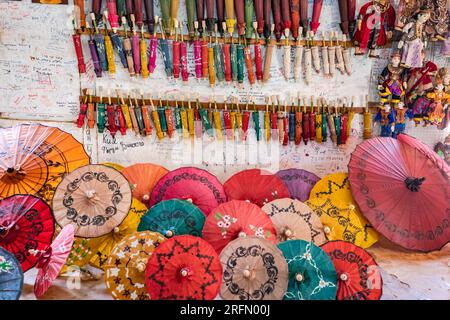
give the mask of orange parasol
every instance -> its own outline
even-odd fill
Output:
[[[0,139],[2,143],[0,147],[0,199],[16,194],[22,194],[39,195],[47,202],[51,201],[56,187],[64,175],[83,165],[89,164],[90,160],[82,144],[71,135],[57,128],[34,124],[24,124],[16,126],[0,129]]]
[[[75,228],[75,235],[81,237],[93,238],[102,236],[110,232],[122,222],[127,215],[130,208],[132,198],[131,189],[125,177],[115,169],[101,165],[89,165],[76,169],[73,173],[68,174],[58,186],[53,197],[53,209],[57,223],[62,227],[68,224],[73,224]]]
[[[147,163],[138,163],[131,166],[125,168],[122,172],[129,182],[132,187],[133,195],[137,199],[147,205],[152,191],[154,187],[161,177],[168,173],[167,169],[161,166],[155,164]]]

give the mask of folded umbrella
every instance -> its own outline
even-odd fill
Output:
[[[88,165],[77,169],[70,174],[66,175],[62,182],[58,186],[53,201],[53,209],[57,223],[62,227],[68,224],[73,224],[75,228],[75,235],[88,238],[99,237],[108,233],[120,224],[125,218],[128,213],[132,198],[130,186],[124,176],[116,170],[102,165]]]
[[[131,185],[133,196],[143,203],[148,204],[150,197],[151,192],[161,177],[168,173],[167,169],[161,166],[155,164],[149,163],[137,163],[132,165],[125,168],[122,172],[125,177]]]
[[[176,235],[184,235],[186,234],[200,237],[202,235],[202,231],[205,221],[205,216],[200,209],[193,204],[186,200],[170,199],[158,203],[151,207],[141,220],[138,227],[138,231],[144,231],[146,230],[158,232],[168,238],[170,238]]]
[[[261,207],[266,203],[279,198],[286,198],[290,196],[288,189],[280,178],[266,171],[258,169],[250,169],[248,170],[244,170],[230,177],[224,184],[224,189],[228,199],[245,200],[256,204]]]
[[[335,267],[338,279],[337,300],[379,300],[382,294],[382,288],[383,284],[378,265],[369,253],[363,249],[351,243],[343,241],[331,241],[321,246],[322,250],[326,252],[331,259]]]
[[[288,286],[288,265],[281,251],[272,243],[264,239],[252,237],[237,239],[229,243],[223,250],[220,256],[220,260],[223,266],[222,285],[220,291],[220,296],[225,300],[282,300]]]
[[[50,208],[45,202],[38,198],[30,195],[14,195],[0,201],[0,247],[3,247],[14,255],[21,265],[22,270],[25,272],[33,267],[38,261],[37,257],[29,253],[29,249],[38,250],[45,250],[51,242],[54,231],[54,219]]]
[[[39,269],[34,287],[34,292],[37,298],[39,298],[45,294],[54,281],[58,276],[66,261],[70,253],[74,238],[74,229],[73,225],[66,225],[54,240],[50,246],[43,250],[30,250],[33,252],[39,257],[37,267]]]
[[[21,294],[23,286],[23,282],[24,276],[20,264],[17,260],[12,253],[0,247],[0,300],[18,300]]]
[[[330,258],[321,248],[310,242],[302,240],[290,240],[277,245],[282,252],[288,265],[289,281],[287,290],[284,296],[284,300],[335,300],[337,289],[337,276],[335,268]]]
[[[303,202],[308,200],[311,190],[314,186],[320,179],[317,175],[302,169],[293,169],[286,169],[278,171],[276,174],[283,182],[289,190],[290,196],[291,198],[299,200]]]
[[[144,231],[130,234],[123,238],[114,248],[104,266],[106,287],[114,299],[121,300],[148,300],[151,298],[145,287],[145,271],[148,259],[157,247],[166,240],[163,236],[156,232]]]
[[[399,135],[398,139],[388,138],[373,138],[358,145],[352,155],[349,165],[349,179],[355,199],[364,214],[377,230],[390,240],[408,249],[423,251],[430,251],[439,249],[449,242],[450,236],[450,231],[448,227],[448,216],[450,200],[450,168],[446,162],[424,144],[413,138],[406,135]]]
[[[163,200],[174,199],[189,200],[195,205],[199,207],[202,212],[207,215],[216,207],[227,200],[221,184],[215,176],[204,170],[192,167],[182,167],[168,173],[159,180],[152,192],[149,203],[150,207]]]
[[[312,198],[305,203],[318,215],[323,226],[324,233],[328,240],[344,240],[353,243],[362,247],[367,248],[374,244],[378,239],[378,234],[355,206],[351,205],[346,205],[346,203],[338,198],[334,197],[330,198]]]
[[[0,139],[2,143],[0,147],[0,198],[5,198],[14,194],[37,194],[46,201],[50,201],[56,187],[63,176],[80,166],[88,164],[90,160],[82,144],[71,135],[57,128],[33,124],[24,124],[0,129]]]
[[[272,201],[263,206],[262,209],[270,218],[276,229],[277,239],[281,241],[300,239],[312,242],[317,245],[320,245],[326,242],[323,226],[318,215],[310,208],[305,204],[297,200],[286,198]]]
[[[176,300],[211,300],[215,298],[219,290],[221,282],[222,267],[218,256],[213,247],[208,243],[200,238],[187,235],[174,237],[161,243],[154,251],[148,261],[146,271],[146,287],[150,295],[151,299]]]

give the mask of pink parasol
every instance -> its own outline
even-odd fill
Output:
[[[57,278],[67,259],[70,253],[74,239],[74,234],[75,230],[73,224],[67,224],[61,231],[49,247],[43,251],[33,251],[40,256],[39,257],[37,267],[39,270],[34,287],[34,291],[37,298],[42,297],[52,284],[53,281]]]
[[[450,210],[450,167],[427,147],[413,138],[403,135],[399,135],[398,139],[378,137],[365,141],[358,146],[353,153],[349,165],[349,179],[353,195],[362,212],[376,229],[391,241],[409,249],[424,251],[436,250],[448,243],[450,238],[449,214]]]
[[[214,175],[204,170],[192,167],[182,167],[168,173],[160,179],[153,189],[149,202],[149,207],[163,200],[174,199],[179,199],[191,201],[194,204],[207,216],[212,210],[222,203],[226,201],[226,197],[222,185]]]

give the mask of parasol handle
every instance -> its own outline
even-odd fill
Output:
[[[426,179],[425,177],[417,178],[411,177],[407,177],[404,181],[406,186],[410,191],[414,192],[418,192],[420,189],[420,187],[425,179]]]

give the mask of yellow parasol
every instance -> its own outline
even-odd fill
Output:
[[[109,162],[104,162],[106,163],[101,163],[102,165],[110,167],[115,169],[120,172],[122,172],[122,171],[125,167],[120,164]]]
[[[115,300],[149,300],[150,298],[145,287],[145,272],[147,262],[153,251],[158,245],[166,240],[161,234],[149,231],[134,233],[126,236],[114,247],[108,260],[104,265],[106,287]]]
[[[363,248],[367,248],[374,244],[378,239],[378,234],[355,206],[349,205],[344,201],[342,201],[335,197],[326,197],[321,198],[314,198],[307,201],[306,204],[320,217],[325,235],[329,241],[336,240],[342,240],[350,242]]]
[[[348,203],[355,204],[353,197],[350,190],[350,185],[348,179],[348,174],[344,172],[340,172],[331,174],[325,176],[318,181],[310,191],[310,198],[322,198],[331,197],[331,196]]]

